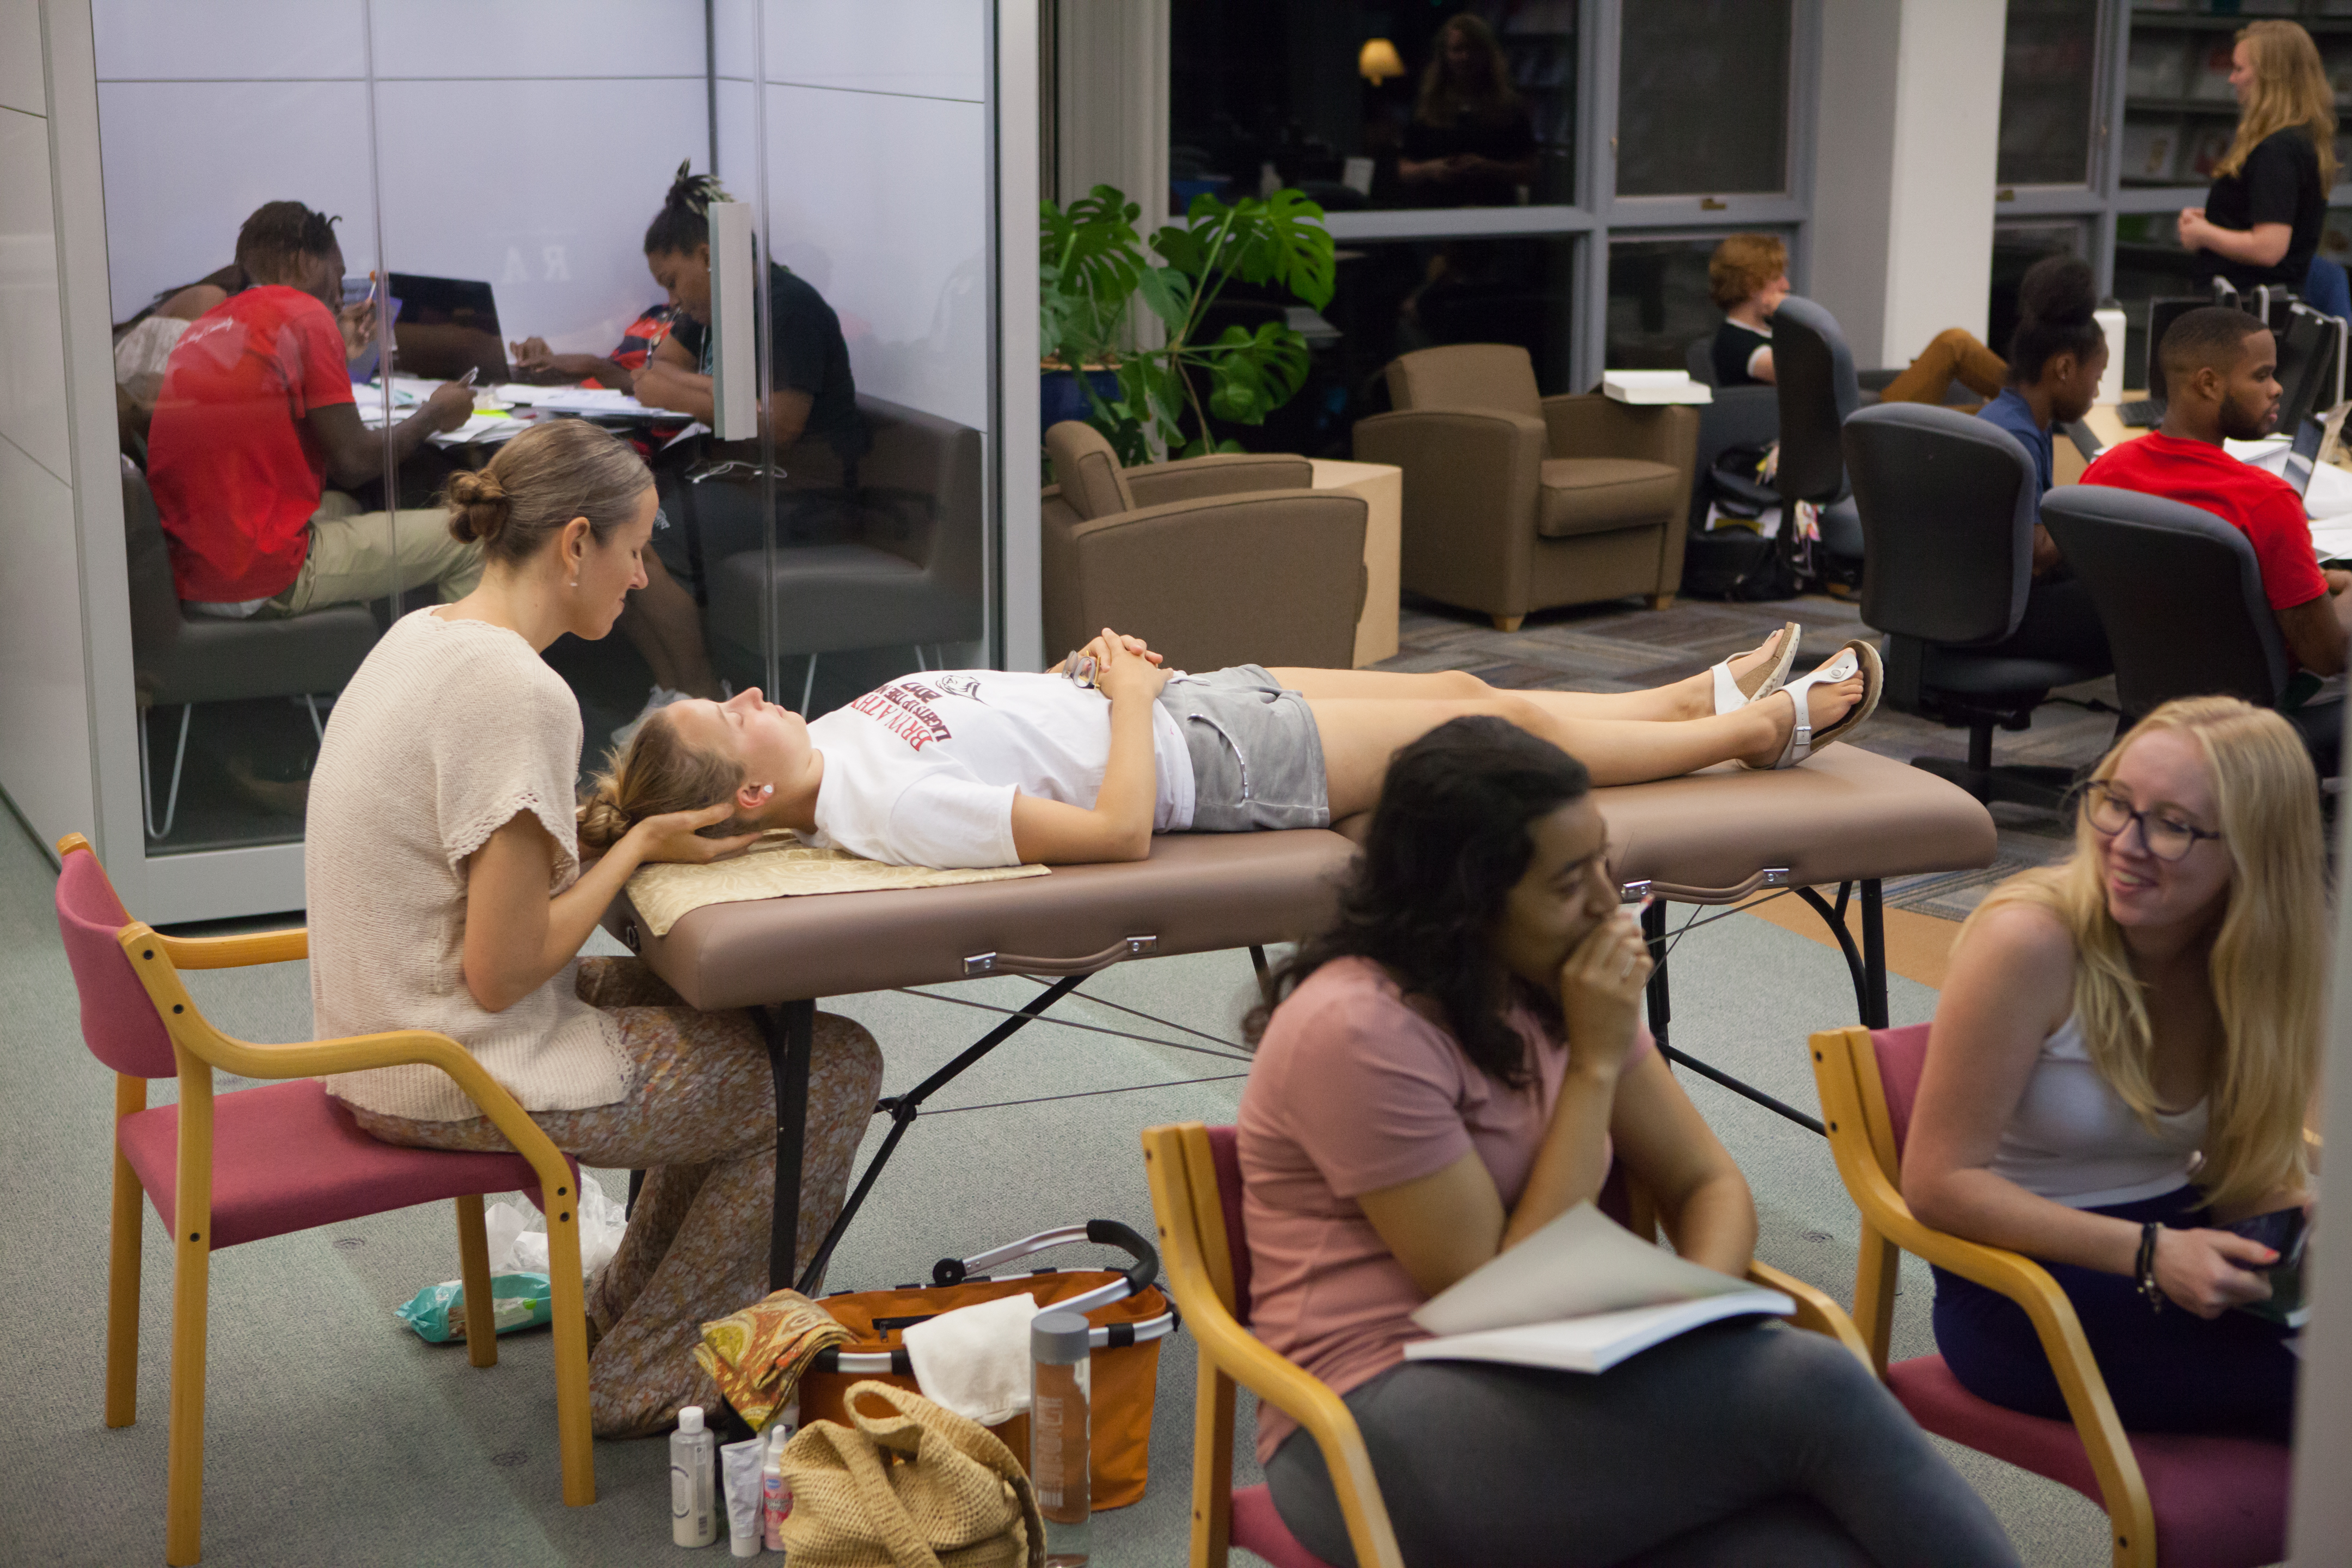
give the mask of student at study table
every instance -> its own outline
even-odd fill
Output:
[[[2051,256],[2030,267],[2018,287],[2019,321],[2009,349],[2009,384],[1978,416],[2012,436],[2032,458],[2036,478],[2032,572],[2024,616],[2014,634],[1988,653],[2076,664],[2104,674],[2114,668],[2105,634],[2088,589],[2066,566],[2052,537],[2038,521],[2039,498],[2054,486],[2053,426],[2079,421],[2091,407],[2109,359],[2105,334],[2095,318],[2095,287],[2088,264],[2072,256]]]
[[[417,450],[431,434],[458,427],[472,415],[472,388],[454,383],[441,387],[386,437],[362,425],[348,374],[347,344],[337,320],[344,260],[330,218],[292,201],[268,203],[247,219],[237,237],[236,264],[249,282],[194,321],[170,353],[149,435],[149,480],[169,542],[177,595],[194,610],[226,618],[282,617],[330,604],[363,601],[434,582],[446,601],[464,596],[480,573],[480,551],[451,539],[440,510],[366,511],[344,490],[377,478]]]
[[[2159,346],[2168,399],[2160,428],[2107,449],[2085,471],[2080,482],[2136,490],[2200,508],[2247,534],[2257,561],[2263,587],[2293,662],[2309,675],[2325,679],[2346,669],[2352,629],[2352,573],[2320,569],[2302,499],[2284,479],[2228,455],[2223,439],[2256,440],[2275,426],[2281,397],[2274,336],[2260,319],[2227,307],[2204,307],[2184,313],[2167,331]]]
[[[775,531],[779,543],[833,543],[848,537],[854,527],[857,464],[870,446],[837,316],[813,287],[779,264],[768,268],[771,382],[765,410],[777,467]],[[709,325],[712,304],[708,205],[726,197],[715,176],[694,175],[683,163],[645,237],[644,255],[677,316],[630,383],[637,401],[710,424],[714,417]],[[651,665],[656,680],[643,711],[614,737],[624,744],[647,715],[682,698],[717,698],[721,692],[703,640],[700,616],[690,589],[693,563],[682,529],[657,535],[647,587],[633,596],[622,628]],[[707,483],[695,491],[692,516],[705,563],[762,546],[764,531],[757,501],[747,488]]]

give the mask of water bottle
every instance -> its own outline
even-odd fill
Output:
[[[1075,1311],[1048,1310],[1032,1320],[1033,1379],[1031,1478],[1046,1530],[1047,1568],[1081,1568],[1090,1557],[1090,1358],[1087,1320]]]
[[[707,1547],[717,1539],[713,1499],[715,1437],[705,1427],[703,1408],[689,1405],[679,1412],[678,1426],[670,1438],[673,1526],[673,1543],[682,1547]]]

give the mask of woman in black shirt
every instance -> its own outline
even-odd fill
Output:
[[[2198,257],[2201,279],[2221,277],[2242,290],[2267,284],[2301,290],[2318,244],[2328,192],[2336,175],[2333,95],[2313,40],[2293,21],[2263,19],[2237,33],[2230,79],[2242,111],[2229,154],[2217,166],[2206,207],[2184,209],[2178,219],[2180,243]]]
[[[1507,59],[1486,22],[1466,11],[1444,23],[1421,87],[1412,122],[1405,132],[1398,163],[1398,175],[1421,205],[1435,206],[1513,205],[1519,187],[1533,185],[1538,173],[1538,150],[1526,108],[1510,81]]]

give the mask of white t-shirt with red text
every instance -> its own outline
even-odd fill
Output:
[[[1055,674],[982,670],[921,673],[893,681],[810,723],[809,737],[824,759],[810,841],[887,863],[950,868],[1018,864],[1012,829],[1012,804],[1016,793],[1092,809],[1108,762],[1111,705],[1103,695]],[[1181,831],[1193,816],[1193,773],[1182,734],[1171,714],[1155,702],[1152,727],[1157,774],[1154,831]]]

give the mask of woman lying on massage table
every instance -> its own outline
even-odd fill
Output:
[[[734,799],[740,814],[713,835],[780,827],[880,862],[944,868],[1140,860],[1154,831],[1237,831],[1328,826],[1370,811],[1393,753],[1450,719],[1495,714],[1587,760],[1596,784],[1623,784],[1672,777],[1735,759],[1750,768],[1784,768],[1851,732],[1874,710],[1883,681],[1876,649],[1855,639],[1808,676],[1787,679],[1801,628],[1790,622],[1759,647],[1674,685],[1629,694],[1497,690],[1465,672],[1419,674],[1243,666],[1197,676],[1167,671],[1139,640],[1107,630],[1073,658],[1088,686],[1065,672],[937,671],[901,678],[809,724],[751,689],[724,702],[684,700],[650,716],[582,807],[583,848],[612,842],[646,816]]]

